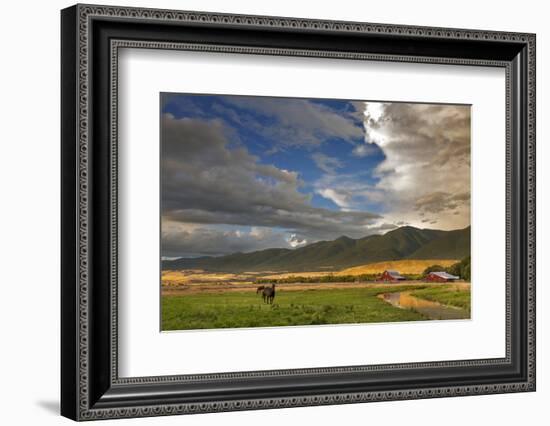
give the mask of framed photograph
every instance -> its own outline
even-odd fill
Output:
[[[62,342],[61,413],[69,419],[86,420],[535,391],[535,34],[84,5],[77,5],[61,11],[62,85]]]

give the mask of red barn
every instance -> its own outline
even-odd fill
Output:
[[[459,279],[459,277],[446,273],[448,272],[441,271],[439,272],[430,272],[426,277],[426,281],[433,282],[453,282]]]
[[[398,271],[392,270],[387,270],[381,275],[380,280],[383,281],[400,281],[405,280],[405,277],[401,276]]]

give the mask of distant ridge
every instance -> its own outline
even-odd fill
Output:
[[[470,254],[470,227],[449,231],[416,228],[411,226],[404,226],[380,235],[371,235],[357,240],[343,236],[331,241],[321,241],[294,249],[275,248],[247,253],[238,253],[217,257],[184,258],[173,260],[162,261],[163,270],[200,269],[211,271],[239,272],[246,271],[298,271],[336,270],[374,262],[407,259],[462,259]]]

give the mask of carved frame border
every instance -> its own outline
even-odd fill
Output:
[[[535,88],[535,38],[533,34],[348,22],[257,16],[86,5],[76,5],[76,13],[78,22],[77,63],[77,144],[76,175],[78,180],[77,209],[77,304],[76,308],[78,348],[76,370],[77,405],[75,419],[84,420],[111,418],[273,408],[375,401],[426,398],[535,390]],[[527,260],[528,279],[527,288],[528,321],[527,326],[527,381],[475,386],[457,386],[389,391],[349,393],[207,402],[198,404],[176,403],[136,407],[106,408],[94,408],[90,402],[89,377],[89,280],[89,219],[90,215],[89,170],[89,114],[90,86],[89,82],[90,22],[96,17],[152,21],[202,23],[247,26],[263,28],[297,28],[306,30],[377,34],[406,34],[414,37],[518,42],[527,45],[527,129],[528,177],[526,194],[528,231]],[[111,157],[114,165],[111,169],[111,278],[112,294],[110,310],[112,347],[111,380],[114,384],[141,384],[279,375],[302,375],[314,372],[319,373],[341,372],[346,370],[363,371],[432,366],[482,365],[509,361],[510,355],[510,246],[510,165],[511,159],[509,118],[510,114],[511,71],[508,62],[449,58],[404,56],[267,48],[255,48],[131,40],[111,40]],[[506,321],[506,358],[428,363],[400,364],[355,367],[331,367],[320,369],[282,370],[190,376],[169,376],[120,379],[117,372],[117,216],[116,206],[117,198],[117,132],[116,125],[118,52],[119,48],[144,48],[213,51],[245,54],[288,55],[309,56],[333,58],[493,66],[504,67],[506,71],[507,202]]]

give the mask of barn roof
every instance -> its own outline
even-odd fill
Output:
[[[432,272],[430,273],[445,279],[459,279],[459,277],[457,276],[455,276],[443,271],[435,271],[437,272]]]
[[[386,270],[386,272],[390,275],[395,278],[404,278],[404,277],[400,275],[398,271],[394,270]]]

